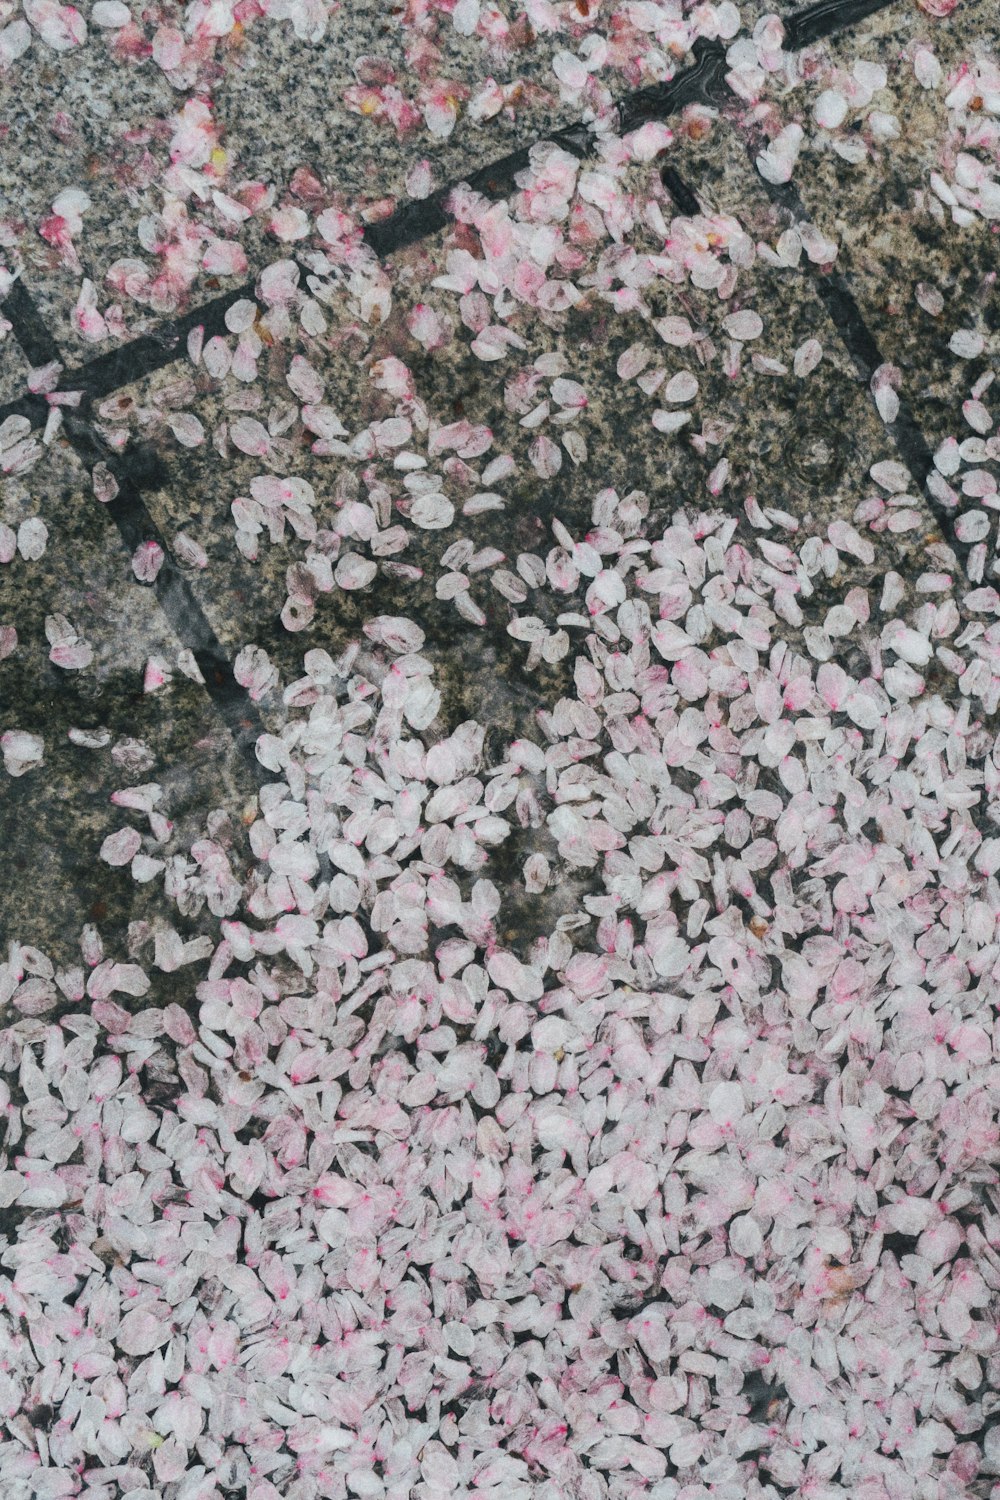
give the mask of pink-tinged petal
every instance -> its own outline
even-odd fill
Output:
[[[100,857],[107,863],[113,866],[122,866],[129,863],[141,847],[141,837],[137,830],[126,826],[105,838],[100,849]]]
[[[56,52],[64,52],[83,45],[87,39],[87,26],[83,17],[75,7],[58,4],[55,0],[25,0],[24,11],[26,18],[44,42]]]
[[[126,1313],[122,1319],[115,1336],[116,1344],[127,1356],[141,1357],[148,1355],[163,1345],[171,1337],[171,1326],[168,1307],[163,1303],[155,1303],[152,1307],[136,1308]]]
[[[5,769],[9,775],[16,777],[23,775],[41,765],[44,759],[44,741],[41,735],[19,729],[10,729],[0,735],[0,749],[3,755]]]
[[[154,582],[159,573],[164,561],[164,551],[156,541],[146,541],[137,547],[132,559],[132,569],[137,580],[142,583],[150,583]]]

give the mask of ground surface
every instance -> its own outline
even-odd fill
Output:
[[[0,6],[0,424],[0,933],[0,1089],[8,1118],[0,1193],[0,1476],[5,1495],[319,1496],[768,1497],[952,1500],[1000,1493],[998,1106],[1000,596],[997,592],[1000,82],[993,4],[821,7],[785,29],[760,6],[574,3],[201,4],[136,12],[103,0],[88,14],[38,0]]]

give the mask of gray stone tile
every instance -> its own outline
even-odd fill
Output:
[[[143,692],[144,668],[151,655],[176,661],[180,644],[149,587],[135,581],[129,558],[74,455],[57,443],[28,474],[4,481],[1,520],[14,527],[29,517],[39,517],[49,530],[46,550],[36,561],[16,556],[0,573],[0,623],[18,629],[18,648],[0,664],[0,733],[16,727],[43,737],[44,766],[15,780],[5,774],[0,804],[0,906],[2,935],[43,947],[60,962],[78,961],[77,937],[84,923],[94,923],[110,943],[125,943],[127,923],[153,916],[186,925],[158,884],[135,885],[127,869],[113,869],[98,859],[102,839],[135,818],[110,803],[114,790],[157,781],[165,790],[160,808],[174,823],[178,846],[198,836],[212,807],[242,808],[255,782],[201,686],[177,671],[166,698]],[[51,663],[45,621],[64,615],[93,649],[93,661],[82,670],[65,670]],[[97,733],[105,743],[92,749],[70,738],[70,730]]]

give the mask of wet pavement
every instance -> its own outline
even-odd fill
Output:
[[[307,649],[341,650],[367,613],[406,606],[427,632],[436,667],[449,678],[447,728],[467,717],[491,720],[498,735],[515,736],[561,691],[559,667],[524,670],[524,649],[506,634],[507,599],[484,582],[471,590],[487,624],[472,626],[433,593],[443,551],[434,532],[409,531],[397,560],[420,577],[383,575],[365,594],[320,595],[311,624],[291,635],[280,624],[287,570],[306,549],[264,544],[252,562],[237,551],[230,508],[261,466],[222,440],[190,448],[170,428],[178,414],[216,436],[233,412],[260,413],[273,425],[289,412],[288,359],[310,357],[328,404],[349,433],[391,413],[395,403],[358,372],[404,352],[432,422],[483,425],[517,466],[515,492],[464,529],[478,549],[543,553],[549,518],[586,526],[595,482],[643,493],[652,523],[679,504],[705,501],[721,459],[730,504],[754,495],[808,527],[853,517],[870,467],[886,450],[884,426],[816,287],[817,270],[804,256],[797,275],[758,261],[741,279],[738,308],[762,310],[768,332],[735,379],[718,358],[731,308],[709,290],[654,286],[641,318],[586,297],[562,320],[516,321],[522,369],[564,370],[586,387],[587,405],[569,427],[583,442],[555,476],[535,476],[526,457],[537,431],[523,422],[544,394],[545,376],[533,375],[515,407],[493,365],[475,357],[463,329],[442,348],[415,358],[405,323],[416,303],[448,314],[453,294],[434,291],[448,240],[434,232],[390,258],[396,298],[386,324],[334,326],[320,342],[306,334],[262,355],[253,384],[192,369],[185,350],[149,378],[127,381],[130,339],[101,342],[97,394],[66,414],[106,443],[141,491],[143,513],[128,518],[126,540],[191,537],[206,561],[176,564],[188,596],[165,615],[155,587],[135,581],[122,540],[93,499],[93,441],[61,432],[26,478],[5,482],[4,519],[11,525],[38,514],[54,539],[41,563],[16,558],[4,571],[5,618],[17,619],[21,647],[3,669],[7,720],[46,735],[50,772],[39,787],[21,781],[4,814],[7,848],[1,905],[11,938],[61,951],[80,922],[106,910],[120,940],[133,902],[145,912],[150,893],[110,890],[92,852],[110,826],[107,755],[71,746],[69,729],[97,729],[147,745],[151,779],[175,782],[182,806],[235,810],[255,784],[232,740],[241,723],[260,726],[252,705],[236,702],[226,726],[176,662],[204,636],[190,605],[202,612],[222,670],[250,642],[269,650],[286,684]],[[899,367],[916,422],[931,449],[952,430],[965,378],[989,367],[989,348],[969,368],[948,351],[950,334],[994,307],[992,235],[920,212],[934,139],[928,93],[906,74],[895,80],[895,110],[913,129],[860,166],[808,147],[796,176],[800,207],[838,249],[837,268],[884,359]],[[55,251],[28,237],[21,281],[64,362],[84,370],[94,351],[70,321],[81,272],[97,286],[133,243],[142,214],[154,212],[154,183],[142,194],[125,162],[165,135],[177,91],[147,70],[125,97],[96,52],[81,60],[37,52],[22,82],[12,136],[24,140],[28,115],[64,122],[6,165],[6,208],[31,223],[69,182],[87,184],[85,254],[78,266],[56,265]],[[322,112],[320,92],[337,92],[325,66],[304,72],[293,44],[286,62],[249,36],[212,102],[224,147],[255,178],[287,189],[304,163],[347,202],[370,196],[376,168],[383,197],[395,197],[422,156],[365,117]],[[668,178],[708,213],[729,216],[753,239],[773,244],[792,219],[753,170],[753,131],[725,112],[671,152]],[[468,120],[430,155],[436,185],[574,121],[571,109],[530,105],[499,130]],[[666,381],[691,365],[691,349],[651,340],[648,315],[686,318],[696,331],[698,394],[679,433],[661,435],[649,423],[657,398],[640,388],[654,370]],[[827,42],[830,57],[898,56],[927,30],[926,18],[888,7]],[[316,518],[327,525],[356,481],[309,452],[308,433],[278,439],[271,468],[303,476],[321,497]],[[48,664],[43,620],[58,611],[95,646],[92,664],[72,675]],[[887,561],[903,572],[936,522],[926,496],[916,495],[912,521],[889,533]],[[943,65],[960,55],[970,27],[989,26],[989,7],[971,7],[933,34]],[[218,297],[219,278],[201,275],[186,293],[183,334]],[[3,346],[3,395],[16,402],[27,370],[14,333]],[[637,191],[653,191],[667,216],[677,210],[655,162],[632,169]],[[823,346],[822,364],[806,383],[793,372],[795,351],[812,338]],[[169,335],[169,319],[132,311],[128,334]],[[171,681],[152,695],[142,691],[149,658],[171,664]],[[946,292],[946,311],[933,316],[917,302],[917,286],[929,282]],[[247,265],[266,264],[266,241],[245,237]],[[648,363],[629,381],[617,373],[629,350]],[[448,64],[470,87],[476,79],[461,48]],[[471,470],[450,480],[467,497],[478,485]],[[653,240],[640,224],[632,241],[640,251]],[[282,68],[295,68],[295,87],[282,85]],[[360,44],[354,28],[342,64]]]

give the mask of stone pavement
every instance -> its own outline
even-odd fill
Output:
[[[4,721],[45,735],[47,775],[7,785],[1,906],[8,936],[60,951],[86,919],[121,937],[154,898],[96,864],[93,853],[114,822],[115,761],[69,741],[71,728],[109,732],[113,744],[140,743],[117,758],[169,786],[170,815],[179,827],[215,805],[236,813],[255,782],[203,689],[178,672],[159,693],[143,693],[145,662],[199,645],[189,599],[203,612],[228,664],[248,642],[269,649],[287,682],[306,648],[341,648],[368,610],[390,607],[399,590],[424,627],[447,684],[448,724],[485,716],[501,736],[521,732],[560,689],[559,667],[523,669],[524,649],[506,634],[506,600],[488,587],[475,590],[488,623],[474,627],[433,596],[434,533],[410,534],[405,557],[422,579],[380,579],[362,603],[342,592],[320,598],[312,624],[291,636],[279,624],[288,558],[277,547],[248,563],[234,547],[230,504],[261,466],[254,458],[206,444],[191,450],[171,432],[171,412],[190,413],[208,433],[234,408],[273,412],[289,403],[284,369],[266,359],[254,387],[192,371],[184,350],[149,377],[127,380],[129,342],[169,320],[131,310],[128,337],[99,342],[97,361],[125,352],[110,389],[65,412],[111,433],[130,481],[138,474],[147,515],[165,539],[191,535],[208,556],[208,568],[177,567],[190,598],[165,613],[156,587],[136,581],[105,511],[94,504],[89,471],[98,452],[77,444],[65,426],[33,469],[4,483],[4,521],[40,515],[52,539],[41,562],[12,561],[3,572],[5,618],[17,621],[20,648],[3,666]],[[737,383],[716,364],[701,370],[697,408],[719,425],[702,450],[650,428],[648,396],[616,375],[617,360],[647,329],[587,298],[563,326],[525,325],[524,363],[548,353],[587,388],[588,405],[577,425],[588,456],[543,480],[524,462],[532,436],[504,406],[501,381],[460,339],[411,363],[418,391],[435,421],[483,424],[518,465],[516,504],[476,518],[474,541],[512,556],[542,542],[549,517],[586,524],[592,473],[649,495],[652,517],[705,494],[706,476],[725,453],[730,504],[751,494],[809,524],[853,515],[870,465],[893,448],[816,286],[827,274],[805,262],[795,277],[757,261],[742,285],[739,304],[767,314],[766,356],[785,368],[747,369]],[[899,69],[895,110],[908,127],[890,149],[848,166],[819,142],[806,149],[795,177],[808,218],[840,248],[836,267],[883,357],[900,368],[914,420],[931,448],[953,429],[967,369],[947,352],[950,332],[993,309],[993,236],[913,209],[927,191],[934,97]],[[133,254],[141,221],[157,204],[148,147],[168,137],[177,91],[163,74],[130,72],[128,90],[95,48],[82,57],[35,48],[20,78],[3,182],[9,229],[38,224],[60,192],[84,183],[90,200],[78,264],[30,234],[19,237],[23,286],[66,365],[84,367],[96,352],[70,318],[82,273],[99,288],[115,262]],[[511,147],[573,124],[573,110],[530,104],[512,121],[462,122],[445,143],[392,144],[392,132],[333,104],[366,40],[384,58],[388,28],[373,9],[370,23],[341,11],[318,52],[251,31],[221,76],[211,107],[234,172],[285,188],[306,168],[351,203],[397,198],[426,150],[437,183],[463,177]],[[403,348],[407,308],[433,301],[445,245],[433,232],[392,257],[398,298],[388,323],[305,343],[338,419],[352,432],[379,413],[379,400],[358,370]],[[669,166],[705,212],[732,216],[752,238],[774,241],[791,220],[754,171],[745,124],[731,123],[725,110],[711,131],[680,140]],[[922,12],[889,6],[830,37],[828,55],[893,60],[928,29]],[[666,285],[650,301],[662,316],[686,311],[703,337],[720,341],[726,308],[712,292]],[[43,621],[57,611],[94,645],[93,663],[73,674],[50,665]],[[989,6],[970,6],[933,32],[945,68],[990,16]],[[17,402],[30,366],[45,363],[45,351],[21,351],[17,325],[3,346],[3,395]],[[321,494],[336,486],[336,465],[296,440],[282,457]],[[901,569],[935,521],[923,494],[920,524],[889,536],[888,562]],[[806,385],[789,371],[795,350],[812,337],[824,345],[824,363]],[[201,273],[185,294],[186,325],[193,326],[221,280]],[[447,67],[474,92],[480,71],[457,41]],[[946,291],[947,314],[932,318],[915,299],[921,281]],[[266,243],[253,221],[242,242],[249,267],[267,263]],[[668,374],[687,365],[686,352],[661,348]],[[258,722],[240,701],[229,724]]]
[[[0,907],[6,1096],[30,1129],[0,1177],[2,1232],[22,1268],[43,1235],[48,1355],[17,1347],[12,1494],[145,1493],[427,1497],[481,1492],[535,1500],[784,1496],[997,1500],[996,1080],[989,1066],[996,984],[998,626],[996,374],[1000,135],[997,10],[990,0],[827,0],[779,19],[761,5],[380,3],[206,1],[133,15],[117,0],[75,9],[37,0],[0,17],[0,745]],[[58,1362],[78,1332],[60,1280],[80,1273],[116,1385],[63,1421],[54,1413],[86,1377]],[[96,1156],[69,1136],[125,1052],[127,1092]],[[459,1457],[494,1423],[514,1467],[460,1474]],[[288,1346],[347,1362],[318,1396]],[[197,1235],[201,1281],[145,1233]],[[370,1347],[393,1394],[350,1405],[344,1373],[368,1392]],[[51,1038],[61,1027],[106,1049],[89,1071]],[[261,1361],[248,1416],[227,1381]],[[550,1314],[564,1331],[567,1366],[545,1367]],[[816,1198],[785,1214],[790,1161]],[[225,1303],[208,1345],[178,1332]],[[949,1373],[905,1407],[932,1355]],[[368,1411],[385,1407],[381,1436],[357,1456]],[[165,1283],[156,1313],[116,1305]],[[758,1214],[740,1183],[744,1158],[760,1179]],[[318,720],[290,750],[293,726],[319,700]],[[67,1105],[36,1080],[35,1046]],[[483,1311],[495,1270],[503,1312]]]

